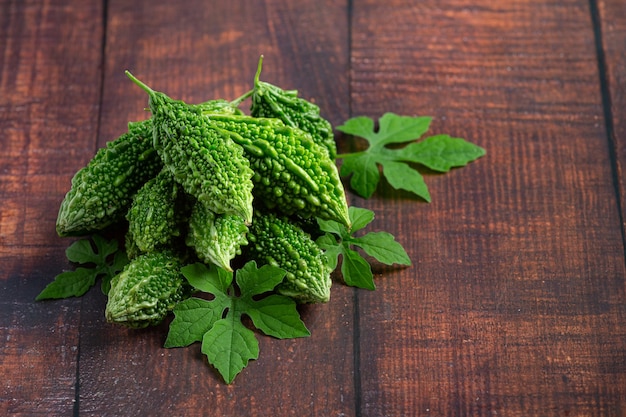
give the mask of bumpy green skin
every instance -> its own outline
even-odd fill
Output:
[[[287,271],[284,281],[276,287],[276,292],[290,297],[300,303],[323,303],[329,301],[331,285],[330,271],[325,261],[323,252],[307,233],[285,217],[279,217],[272,213],[262,213],[256,210],[252,225],[249,229],[248,236],[249,243],[245,250],[247,259],[255,260],[259,265],[268,264],[279,267]]]
[[[142,122],[130,123],[128,131],[99,150],[90,162],[76,173],[72,180],[71,187],[61,204],[56,223],[56,229],[59,236],[76,236],[89,234],[103,229],[112,224],[124,219],[134,193],[148,180],[156,175],[162,167],[162,162],[152,146],[152,125],[150,119]]]
[[[310,133],[314,141],[327,149],[331,159],[335,159],[337,152],[331,123],[320,116],[320,108],[312,102],[297,96],[297,92],[292,90],[284,90],[272,84],[255,79],[254,92],[252,96],[251,115],[255,117],[277,118],[283,121],[287,126],[296,127]]]
[[[154,146],[166,166],[186,192],[206,204],[213,212],[240,215],[248,224],[252,217],[252,171],[242,149],[218,129],[214,128],[203,115],[203,106],[187,104],[181,101],[172,99],[160,92],[155,92],[135,78],[129,75],[135,82],[148,92],[150,109],[152,113]]]
[[[228,115],[244,115],[243,111],[242,111],[233,103],[223,99],[214,99],[201,103],[197,105],[203,112],[212,113],[216,113]]]
[[[312,140],[309,134],[299,129],[286,126],[281,120],[246,116],[206,115],[211,123],[228,133],[234,142],[242,146],[253,170],[254,196],[271,210],[275,208],[289,215],[296,213],[303,217],[319,217],[324,219],[337,221],[349,227],[350,223],[345,192],[334,161],[330,159],[327,151]]]
[[[135,248],[141,253],[147,253],[168,246],[174,238],[181,236],[184,230],[183,226],[187,217],[186,200],[184,192],[168,170],[163,169],[157,176],[151,179],[142,186],[134,196],[131,206],[126,216],[128,227],[126,242],[128,247]]]
[[[178,302],[187,297],[190,291],[185,279],[180,272],[182,264],[178,257],[167,251],[158,251],[140,255],[129,262],[123,270],[111,280],[111,288],[108,294],[108,300],[105,311],[105,316],[108,322],[121,324],[133,328],[142,328],[153,325],[159,324]]]
[[[212,263],[226,270],[231,271],[230,261],[237,255],[241,253],[241,246],[248,243],[246,236],[248,228],[240,216],[225,214],[221,215],[212,213],[202,202],[197,202],[192,209],[188,224],[188,232],[186,238],[186,244],[194,249],[198,257],[205,262]]]

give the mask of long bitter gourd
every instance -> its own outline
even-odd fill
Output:
[[[275,208],[289,215],[297,213],[304,217],[318,217],[339,222],[349,227],[348,207],[344,190],[334,161],[330,159],[327,151],[312,140],[309,134],[299,129],[288,126],[278,119],[256,118],[249,116],[233,116],[214,114],[205,114],[212,124],[228,134],[233,141],[242,146],[253,170],[254,196],[269,208]]]
[[[239,215],[248,223],[252,220],[252,171],[248,160],[244,157],[242,149],[234,143],[231,138],[212,126],[202,114],[203,105],[191,105],[179,100],[174,100],[163,93],[155,91],[134,77],[127,70],[127,75],[149,94],[149,106],[152,113],[154,146],[166,166],[187,193],[202,201],[212,212]]]
[[[136,248],[141,254],[170,246],[173,239],[182,235],[184,231],[184,224],[188,217],[187,198],[181,187],[174,179],[169,170],[163,169],[158,174],[143,185],[134,196],[131,206],[126,215],[128,222],[128,228],[126,241],[128,247]]]
[[[301,97],[296,90],[284,90],[277,86],[260,80],[260,75],[262,67],[263,55],[259,58],[258,68],[254,80],[254,86],[250,111],[252,116],[257,117],[277,118],[283,121],[286,125],[299,128],[311,134],[315,142],[325,147],[328,151],[331,159],[335,159],[337,151],[332,126],[329,121],[321,117],[319,106]]]
[[[152,125],[150,120],[128,124],[128,131],[99,150],[88,164],[77,172],[72,179],[71,187],[61,203],[56,223],[56,230],[59,236],[71,236],[84,235],[98,231],[123,219],[130,204],[132,196],[145,182],[156,175],[162,167],[162,162],[152,146]]]
[[[247,236],[249,242],[244,251],[248,259],[254,260],[260,265],[268,264],[279,267],[287,271],[285,279],[275,289],[278,293],[288,296],[301,303],[321,303],[329,301],[331,284],[330,273],[322,251],[309,235],[287,218],[270,213],[257,210]]]

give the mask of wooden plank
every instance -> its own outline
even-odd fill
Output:
[[[348,102],[346,5],[333,2],[294,2],[276,0],[262,3],[238,2],[211,2],[191,1],[184,4],[149,1],[128,2],[108,1],[107,45],[100,145],[122,132],[127,121],[146,118],[147,95],[125,78],[123,71],[127,69],[153,87],[179,99],[194,102],[215,98],[233,99],[250,89],[260,53],[265,55],[264,79],[288,88],[298,88],[305,97],[314,98],[335,123],[347,116]],[[353,290],[337,285],[329,304],[304,308],[303,317],[312,334],[308,339],[278,341],[260,335],[260,358],[249,365],[230,387],[206,364],[198,344],[189,348],[168,350],[162,348],[167,332],[167,324],[144,331],[131,331],[104,323],[104,297],[92,292],[85,301],[81,331],[80,392],[80,415],[235,415],[258,416],[272,415],[279,410],[281,415],[350,415],[354,407],[352,340]]]
[[[622,212],[622,226],[626,233],[626,111],[626,64],[626,8],[623,3],[617,0],[606,0],[597,2],[598,23],[598,29],[601,42],[601,68],[604,72],[602,76],[606,86],[606,97],[605,108],[608,113],[607,118],[609,122],[607,128],[609,133],[615,160],[615,179],[620,195],[620,204]]]
[[[431,133],[451,133],[487,148],[487,157],[465,168],[441,176],[426,176],[434,201],[428,205],[384,186],[365,204],[379,214],[377,226],[394,234],[406,247],[416,266],[408,269],[382,269],[377,292],[358,292],[361,416],[436,415],[440,416],[535,415],[623,415],[626,396],[624,254],[603,114],[593,30],[586,0],[552,1],[515,0],[507,2],[449,0],[413,2],[354,1],[351,86],[354,115],[379,116],[386,111],[435,116]]]
[[[64,252],[68,242],[58,238],[55,232],[56,212],[73,174],[93,153],[95,146],[101,72],[99,66],[102,35],[101,4],[72,1],[60,5],[49,1],[0,1],[0,149],[0,202],[0,284],[3,296],[0,302],[0,337],[3,341],[0,351],[0,366],[3,382],[0,392],[0,415],[71,415],[74,407],[78,338],[79,300],[34,303],[34,298],[62,269],[69,268]]]

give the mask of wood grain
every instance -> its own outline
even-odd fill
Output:
[[[618,0],[599,1],[597,9],[598,17],[598,36],[601,43],[601,52],[599,56],[602,81],[606,95],[604,105],[608,120],[607,129],[609,133],[615,160],[615,167],[614,180],[618,188],[622,217],[622,226],[626,237],[626,109],[626,7]]]
[[[123,72],[127,68],[151,86],[175,98],[195,102],[216,98],[234,99],[251,88],[260,54],[264,54],[264,79],[288,88],[299,88],[304,96],[314,98],[335,121],[347,116],[348,97],[346,7],[332,2],[304,2],[270,1],[251,7],[245,2],[212,2],[190,1],[181,6],[167,3],[113,1],[109,3],[106,45],[106,59],[100,145],[124,130],[127,121],[146,117],[147,95],[127,80]],[[165,350],[162,346],[167,334],[167,325],[145,331],[131,331],[103,323],[104,299],[99,293],[90,294],[84,303],[81,333],[79,402],[82,415],[140,415],[149,410],[153,415],[205,416],[210,409],[213,415],[246,416],[287,415],[349,415],[354,406],[352,328],[353,290],[339,287],[333,294],[333,303],[303,309],[303,317],[312,334],[310,338],[281,342],[260,335],[260,357],[246,368],[231,386],[226,386],[201,353],[199,343],[184,349]]]
[[[368,203],[382,218],[379,225],[405,243],[416,267],[385,272],[375,293],[359,293],[361,416],[450,415],[623,415],[626,364],[624,360],[624,255],[604,121],[593,30],[586,1],[548,2],[523,1],[501,2],[424,1],[419,3],[396,1],[385,3],[356,1],[353,12],[352,105],[354,114],[380,115],[385,111],[434,115],[433,133],[452,133],[487,148],[487,157],[470,166],[443,176],[427,176],[434,202],[427,205],[384,187],[377,198]]]
[[[71,415],[74,407],[80,312],[78,299],[49,303],[35,303],[33,298],[64,268],[69,268],[63,252],[66,244],[55,236],[56,210],[74,172],[90,158],[95,148],[101,73],[99,66],[102,20],[101,4],[68,1],[62,5],[52,1],[0,1],[0,204],[0,284],[2,293],[0,326],[2,383],[0,390],[0,414],[32,416]],[[69,20],[73,25],[60,25]]]
[[[302,415],[321,416],[626,416],[626,370],[625,147],[626,13],[622,0],[473,0],[398,0],[218,2],[110,1],[102,2],[0,0],[0,313],[0,415],[23,416],[223,415],[232,416]],[[373,263],[378,290],[371,292],[341,286],[339,275],[329,304],[301,307],[302,315],[312,334],[311,338],[281,341],[259,335],[260,355],[227,387],[208,365],[197,344],[185,349],[163,349],[168,324],[137,332],[104,323],[105,296],[96,287],[82,298],[36,303],[33,299],[56,274],[70,267],[63,252],[72,240],[57,238],[54,228],[58,207],[73,174],[104,144],[121,134],[129,121],[147,118],[147,96],[124,76],[126,68],[155,89],[194,103],[212,98],[234,99],[250,89],[260,54],[266,56],[262,78],[313,99],[335,126],[352,116],[365,115],[376,118],[387,112],[433,116],[431,132],[463,137],[487,149],[487,157],[444,175],[425,174],[434,201],[429,204],[383,184],[369,201],[349,193],[350,204],[375,210],[376,218],[370,229],[390,231],[404,245],[415,264],[402,269]],[[337,135],[342,151],[358,146],[348,137]]]

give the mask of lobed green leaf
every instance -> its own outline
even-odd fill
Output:
[[[286,271],[280,268],[267,264],[258,269],[255,261],[250,261],[237,271],[236,280],[241,292],[241,297],[249,297],[273,290],[285,277]]]
[[[349,154],[343,157],[343,162],[340,169],[341,176],[351,176],[350,181],[350,185],[355,192],[366,199],[372,196],[380,180],[380,173],[376,156],[368,152],[361,153]]]
[[[259,345],[253,331],[247,328],[241,323],[240,319],[232,314],[229,314],[226,318],[218,320],[203,336],[201,350],[207,357],[210,363],[217,369],[224,379],[226,383],[230,384],[234,379],[247,365],[249,361],[257,359],[259,354]]]
[[[209,301],[197,298],[189,298],[177,304],[173,311],[175,316],[173,321],[170,324],[168,335],[164,345],[166,348],[187,346],[195,342],[202,341],[204,334],[210,330],[217,320],[221,319],[226,306],[218,301]]]

